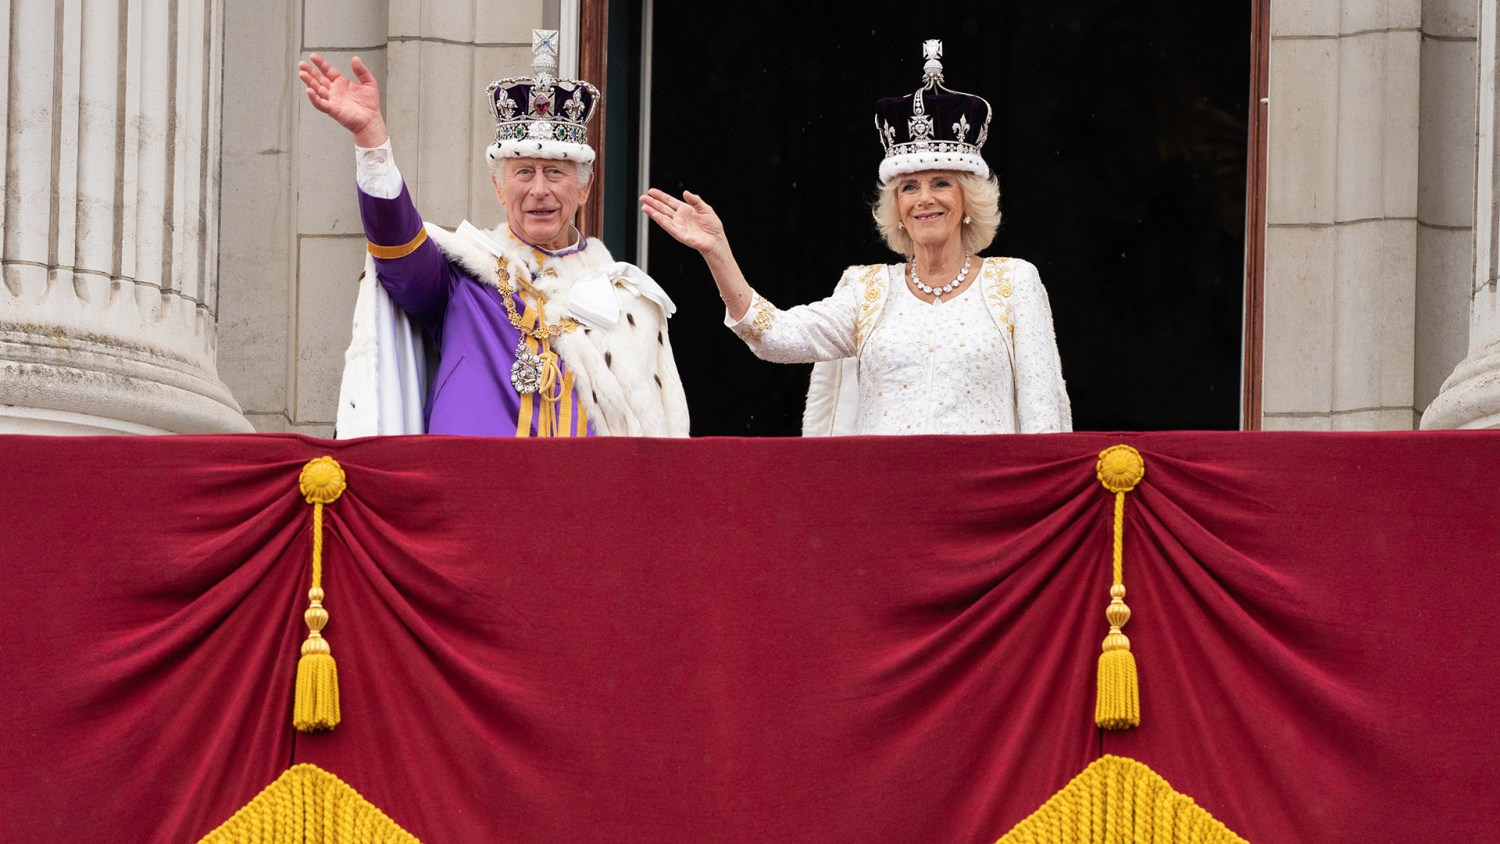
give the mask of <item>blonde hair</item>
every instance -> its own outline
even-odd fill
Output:
[[[971,218],[971,222],[962,226],[962,242],[966,254],[976,254],[991,244],[998,230],[1001,218],[998,181],[993,175],[987,178],[963,171],[953,173],[964,196],[964,213]],[[878,230],[888,247],[897,253],[909,258],[914,255],[914,244],[908,232],[902,227],[896,197],[899,179],[892,179],[889,183],[879,186],[877,199],[872,206],[872,214]]]

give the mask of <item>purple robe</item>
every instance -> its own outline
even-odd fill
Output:
[[[439,350],[438,366],[423,407],[428,434],[517,436],[523,400],[509,380],[521,334],[511,323],[499,290],[475,279],[446,258],[430,238],[406,256],[394,259],[375,258],[379,280],[391,299],[427,331]],[[424,226],[404,184],[401,193],[393,199],[381,199],[358,191],[360,210],[366,237],[371,244],[388,247],[410,243]],[[571,410],[563,423],[571,431],[577,432],[581,406],[575,394],[564,401]],[[524,315],[526,303],[513,293],[516,314]],[[536,436],[539,414],[532,414],[528,435]],[[593,435],[593,425],[585,424],[585,435]],[[563,376],[567,366],[559,361]]]

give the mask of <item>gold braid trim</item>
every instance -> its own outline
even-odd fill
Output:
[[[428,237],[425,227],[421,227],[414,238],[405,244],[398,246],[381,246],[367,241],[367,250],[369,254],[378,259],[387,260],[399,259],[412,253],[424,243]]]
[[[518,277],[518,281],[523,291],[534,294],[534,302],[531,308],[536,313],[535,330],[527,332],[529,345],[536,344],[535,351],[542,361],[541,381],[536,395],[542,402],[537,420],[537,437],[548,438],[558,436],[558,430],[563,424],[559,417],[563,386],[559,377],[561,371],[556,353],[551,347],[551,338],[575,327],[577,323],[566,317],[558,326],[549,327],[546,322],[545,305],[546,297],[525,280]],[[507,307],[513,311],[510,296],[504,296]]]
[[[299,764],[290,768],[226,821],[200,840],[200,844],[343,844],[348,841],[363,844],[420,844],[419,839],[402,828],[340,778],[311,764]]]
[[[1188,796],[1175,791],[1166,780],[1139,761],[1107,754],[1090,765],[1028,817],[999,839],[997,844],[1203,844],[1248,844]]]

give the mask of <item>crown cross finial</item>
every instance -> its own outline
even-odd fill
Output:
[[[942,55],[942,42],[938,39],[930,39],[923,42],[923,55],[926,60],[923,70],[923,80],[925,84],[941,83],[943,79],[943,69],[941,61]]]
[[[545,72],[551,75],[555,75],[558,69],[558,32],[554,30],[538,30],[533,30],[532,51],[534,56],[532,69],[534,74],[539,74]]]

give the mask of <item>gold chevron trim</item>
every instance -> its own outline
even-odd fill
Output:
[[[1107,754],[1095,761],[1037,810],[998,840],[997,844],[1248,844],[1242,839],[1187,796],[1173,790],[1169,783],[1140,761]]]
[[[299,764],[290,768],[220,826],[201,839],[200,844],[369,844],[420,844],[419,839],[407,832],[338,777],[311,764]]]

